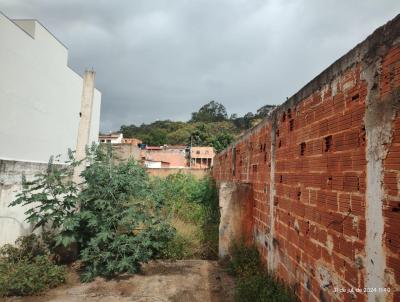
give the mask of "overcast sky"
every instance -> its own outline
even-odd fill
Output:
[[[258,0],[91,0],[0,0],[0,10],[11,18],[36,18],[69,48],[69,66],[80,74],[87,68],[93,68],[97,71],[96,86],[102,93],[101,131],[118,130],[121,124],[139,124],[161,119],[186,120],[190,118],[190,113],[212,99],[224,104],[229,113],[243,114],[257,109],[266,104],[279,104],[296,92],[324,69],[364,39],[377,28],[400,13],[400,0],[362,0],[358,1],[342,0],[286,0],[274,1]]]

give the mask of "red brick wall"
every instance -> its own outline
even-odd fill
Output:
[[[399,290],[394,295],[394,301],[400,301],[400,291],[399,287],[400,281],[400,115],[398,112],[392,123],[393,134],[391,143],[388,147],[388,152],[384,162],[384,179],[383,183],[385,192],[385,199],[383,205],[383,214],[385,222],[384,235],[384,242],[386,249],[386,259],[388,275],[391,280],[397,285]],[[382,72],[380,84],[380,94],[383,101],[392,94],[396,90],[397,105],[400,105],[400,92],[398,89],[400,86],[400,46],[391,49],[384,58],[382,64]]]
[[[294,284],[302,301],[349,301],[353,298],[359,301],[366,301],[366,293],[334,293],[334,287],[364,289],[366,274],[364,263],[366,259],[366,193],[367,145],[365,115],[374,91],[378,90],[378,94],[373,101],[400,103],[400,48],[397,44],[400,37],[399,16],[389,24],[377,31],[361,44],[335,63],[279,108],[268,118],[214,158],[213,175],[217,182],[234,181],[252,184],[254,202],[253,217],[255,241],[264,259],[268,262],[271,249],[260,234],[273,234],[276,264],[274,268],[278,277],[290,284]],[[383,186],[385,197],[383,201],[383,215],[384,223],[383,246],[386,259],[385,284],[392,291],[384,298],[388,301],[400,301],[400,121],[398,107],[394,106],[391,130],[391,142],[386,146],[387,154],[383,161]],[[376,70],[374,80],[367,78],[367,68]]]

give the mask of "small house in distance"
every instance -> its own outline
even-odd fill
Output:
[[[190,167],[193,169],[207,169],[212,167],[213,163],[213,159],[215,155],[214,148],[212,147],[191,147],[190,150]]]
[[[120,161],[132,159],[137,161],[146,168],[151,169],[169,168],[172,169],[200,169],[204,170],[212,168],[213,158],[215,154],[213,147],[191,147],[184,145],[175,145],[171,146],[167,145],[159,146],[149,146],[142,143],[142,141],[136,138],[124,138],[122,133],[114,132],[107,134],[99,135],[99,142],[102,144],[111,144],[116,159]]]
[[[124,138],[122,133],[114,132],[110,132],[112,133],[106,135],[104,134],[100,134],[98,140],[101,145],[111,144],[113,152],[114,159],[118,161],[124,161],[134,159],[132,160],[140,161],[141,159],[139,146],[142,142],[141,140],[134,138]]]
[[[151,168],[159,168],[163,167],[174,168],[180,168],[180,169],[189,167],[187,156],[188,148],[185,146],[147,146],[141,150],[141,158],[144,162],[146,167]]]
[[[102,143],[120,144],[123,143],[123,135],[124,134],[115,132],[109,134],[99,135],[99,142]]]

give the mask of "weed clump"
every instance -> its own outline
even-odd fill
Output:
[[[0,248],[0,296],[10,296],[14,295],[21,296],[36,294],[40,293],[46,290],[57,286],[65,282],[66,274],[64,266],[55,265],[51,258],[50,252],[47,246],[39,236],[32,234],[31,235],[18,238],[14,245],[7,244]]]
[[[232,249],[231,254],[231,259],[228,265],[228,272],[236,277],[235,294],[235,301],[242,302],[293,302],[298,301],[296,296],[293,290],[278,280],[277,278],[267,271],[260,259],[260,256],[255,246],[247,247],[243,244],[235,244]]]
[[[163,211],[170,221],[172,225],[176,230],[176,236],[168,243],[167,247],[163,252],[163,257],[169,259],[190,259],[194,258],[209,259],[216,259],[218,256],[218,235],[219,213],[218,199],[215,185],[212,179],[208,177],[197,179],[190,175],[180,173],[171,175],[164,178],[153,178],[152,183],[153,192],[164,200],[165,207]]]

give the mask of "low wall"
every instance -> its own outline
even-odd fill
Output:
[[[0,246],[7,243],[13,243],[19,236],[31,234],[33,226],[24,221],[27,216],[23,213],[28,209],[21,206],[9,207],[8,206],[15,198],[17,194],[22,188],[22,175],[24,174],[28,181],[33,179],[35,174],[43,171],[47,168],[47,164],[43,163],[27,162],[4,160],[0,160]]]
[[[253,210],[248,224],[253,226],[253,239],[269,268],[281,279],[290,284],[294,284],[301,301],[400,301],[400,54],[400,15],[377,30],[363,42],[334,63],[278,108],[260,124],[246,133],[214,159],[213,175],[220,187],[221,196],[228,196],[223,191],[229,182],[251,186]],[[233,197],[220,203],[236,202]]]
[[[202,178],[208,175],[210,175],[210,170],[206,169],[199,169],[181,168],[183,169],[175,168],[147,168],[146,170],[149,175],[152,176],[163,177],[167,177],[168,175],[180,173],[193,175],[194,177],[198,178]]]

